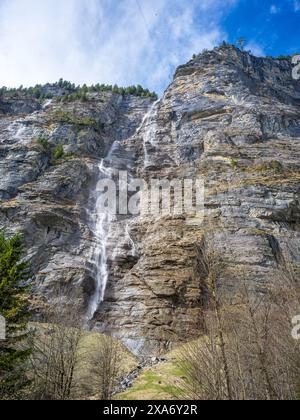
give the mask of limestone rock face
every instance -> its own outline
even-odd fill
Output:
[[[206,296],[202,259],[202,242],[222,261],[223,270],[218,285],[232,300],[244,280],[255,293],[259,293],[278,278],[279,267],[284,259],[300,261],[299,223],[300,151],[299,143],[300,133],[300,84],[292,79],[292,68],[290,62],[256,58],[231,47],[223,47],[210,52],[206,52],[178,69],[173,82],[148,114],[141,128],[130,140],[123,143],[123,151],[118,150],[117,157],[130,151],[133,158],[131,163],[132,175],[146,180],[154,178],[165,179],[203,178],[205,182],[205,220],[200,225],[185,217],[142,217],[129,219],[123,242],[120,243],[119,228],[111,229],[110,279],[105,301],[96,315],[97,326],[120,337],[137,351],[164,351],[174,345],[197,336],[202,327],[201,315]]]
[[[203,224],[187,215],[135,216],[118,216],[106,226],[107,232],[106,243],[108,282],[104,298],[93,318],[91,327],[120,337],[136,353],[158,354],[201,333],[203,307],[206,297],[205,285],[206,273],[202,271],[203,243],[222,260],[223,271],[218,283],[224,294],[233,298],[242,281],[247,281],[254,292],[259,293],[277,278],[283,259],[300,263],[299,193],[300,187],[300,83],[292,79],[292,66],[288,61],[257,58],[228,45],[202,54],[177,70],[174,80],[160,100],[153,104],[150,99],[108,94],[91,96],[87,103],[58,104],[54,101],[46,106],[35,104],[0,104],[0,224],[10,232],[20,230],[24,233],[35,272],[33,280],[35,294],[49,301],[56,285],[61,283],[81,291],[84,311],[95,290],[95,267],[92,258],[93,250],[101,245],[93,230],[96,185],[99,178],[99,163],[101,159],[110,176],[116,177],[119,170],[127,170],[130,178],[155,179],[205,179],[205,216]],[[64,157],[55,161],[52,150],[59,144],[63,145]]]
[[[22,104],[2,103],[1,109],[5,111],[0,119],[0,226],[5,228],[8,233],[19,232],[24,234],[34,274],[33,290],[37,297],[37,306],[45,300],[51,300],[51,296],[59,287],[66,291],[70,288],[82,289],[82,299],[85,307],[94,288],[94,279],[88,266],[92,250],[96,244],[89,220],[91,191],[94,189],[98,174],[98,162],[105,157],[113,143],[127,138],[134,134],[151,104],[151,99],[107,93],[90,95],[89,101],[83,103],[79,101],[69,104],[60,104],[55,101],[37,105],[37,101],[25,100]],[[59,145],[63,146],[63,156],[56,159],[55,154]]]

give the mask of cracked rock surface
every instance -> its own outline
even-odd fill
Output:
[[[292,79],[292,66],[288,61],[254,57],[227,45],[202,54],[177,70],[173,81],[159,101],[105,93],[91,97],[87,103],[57,104],[54,100],[46,109],[34,102],[11,104],[0,102],[0,225],[10,232],[22,230],[36,271],[33,280],[37,314],[41,300],[50,300],[55,286],[61,284],[80,290],[84,308],[93,292],[95,281],[91,267],[91,253],[97,242],[89,221],[94,204],[91,197],[97,181],[99,160],[105,159],[112,145],[116,142],[106,166],[114,171],[127,170],[132,178],[183,179],[203,178],[205,182],[205,218],[202,225],[186,215],[153,217],[147,216],[120,216],[110,223],[107,246],[109,277],[105,297],[93,320],[92,327],[120,338],[136,353],[158,354],[195,337],[201,332],[206,276],[201,267],[203,241],[221,260],[224,268],[218,283],[225,295],[234,296],[243,280],[258,294],[277,278],[283,260],[300,262],[299,192],[300,188],[300,83]],[[46,139],[53,148],[59,144],[63,146],[65,157],[54,163],[50,151],[40,139]]]

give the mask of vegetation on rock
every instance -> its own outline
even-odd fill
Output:
[[[51,142],[44,138],[38,138],[37,143],[49,157],[49,161],[51,165],[56,165],[60,162],[67,159],[74,157],[75,155],[71,153],[65,153],[62,143],[55,146],[51,144]]]
[[[86,116],[79,116],[74,113],[67,110],[59,109],[58,109],[54,111],[52,116],[54,120],[58,122],[63,123],[73,124],[79,126],[85,126],[94,128],[96,130],[101,130],[104,128],[103,125],[98,122],[93,118]]]
[[[135,86],[123,87],[102,84],[77,86],[73,83],[60,79],[59,81],[53,84],[37,85],[33,87],[26,88],[22,86],[18,88],[10,88],[4,87],[0,88],[0,97],[2,96],[8,99],[26,99],[26,98],[39,100],[43,100],[55,98],[60,102],[72,102],[78,100],[85,102],[89,99],[88,93],[111,92],[122,95],[132,95],[140,97],[148,97],[157,99],[157,94],[154,92],[150,92],[149,89],[145,89],[140,85]]]
[[[6,237],[4,232],[0,232],[0,314],[6,319],[6,339],[0,341],[0,399],[16,399],[20,397],[22,392],[29,384],[28,378],[26,374],[26,362],[31,352],[31,348],[26,344],[28,337],[27,323],[29,315],[28,306],[28,281],[30,277],[29,266],[28,262],[23,260],[24,254],[23,242],[20,236],[16,235],[10,238]]]

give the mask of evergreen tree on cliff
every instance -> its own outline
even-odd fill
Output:
[[[0,339],[0,399],[16,399],[20,398],[21,392],[29,383],[25,371],[26,362],[30,354],[30,350],[26,344],[27,334],[27,322],[29,314],[27,296],[29,275],[28,263],[23,261],[24,251],[23,243],[21,238],[18,234],[8,239],[1,230],[0,233],[0,315],[5,318],[6,325],[5,338]]]

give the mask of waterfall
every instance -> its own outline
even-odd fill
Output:
[[[93,230],[96,241],[92,256],[91,263],[94,268],[95,288],[93,295],[91,296],[88,310],[87,319],[91,321],[104,299],[109,276],[108,259],[108,246],[109,228],[114,216],[110,214],[109,209],[103,209],[103,204],[101,198],[102,193],[98,185],[104,178],[111,178],[113,171],[111,167],[114,154],[119,146],[119,142],[115,141],[112,145],[105,159],[102,159],[98,166],[99,176],[96,190],[93,195],[93,201],[96,202],[95,209],[91,216],[93,224]],[[147,148],[150,145],[155,146],[155,139],[157,126],[155,121],[159,109],[158,105],[160,101],[158,99],[152,106],[149,112],[145,115],[141,124],[137,131],[137,135],[142,131],[143,140],[145,155],[145,167],[151,164]],[[138,251],[134,242],[130,234],[129,224],[125,225],[125,236],[127,236],[131,245],[131,252],[133,257],[138,256]]]
[[[26,125],[19,121],[13,121],[7,128],[10,138],[16,141],[21,144],[21,143],[25,143],[24,138],[25,137],[24,135],[26,131]]]
[[[107,252],[109,229],[109,224],[112,220],[112,216],[107,208],[104,209],[101,199],[102,192],[99,187],[99,184],[104,177],[110,178],[112,174],[111,169],[105,166],[105,162],[112,156],[112,153],[116,146],[115,142],[114,142],[109,152],[106,160],[102,159],[98,166],[99,175],[96,190],[94,193],[95,207],[95,211],[92,213],[93,229],[96,241],[96,244],[94,248],[91,262],[94,267],[95,285],[95,289],[93,294],[90,299],[87,317],[90,322],[92,320],[100,305],[104,300],[109,275],[108,264],[108,256]]]
[[[22,120],[21,119],[13,121],[6,127],[4,133],[7,137],[7,141],[11,144],[15,144],[26,145],[32,143],[33,139],[37,139],[42,136],[44,132],[42,128],[35,126],[34,124],[30,125],[27,123],[31,118],[27,117]],[[30,117],[32,118],[33,113]]]
[[[99,306],[103,301],[108,279],[107,254],[107,244],[108,228],[107,230],[108,214],[106,213],[99,213],[99,205],[98,205],[100,198],[98,198],[96,203],[95,214],[96,218],[95,227],[96,246],[93,253],[93,263],[95,267],[95,290],[91,298],[88,313],[88,319],[92,320]],[[99,170],[102,174],[101,169],[99,164]],[[100,210],[103,211],[102,205]]]
[[[43,104],[42,109],[44,110],[50,106],[52,104],[53,100],[51,99],[48,100]]]
[[[161,100],[160,99],[154,102],[149,112],[145,116],[140,126],[137,131],[137,135],[143,130],[143,136],[142,134],[143,139],[144,155],[144,167],[151,166],[151,161],[148,151],[147,146],[151,145],[152,146],[156,146],[155,140],[156,136],[157,126],[157,117],[159,106]]]

